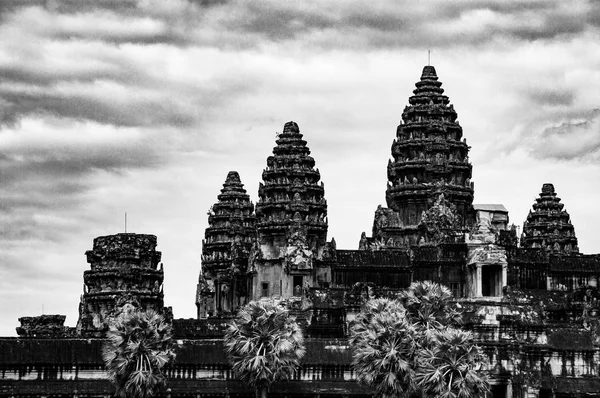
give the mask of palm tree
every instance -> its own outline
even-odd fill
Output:
[[[377,396],[385,398],[408,396],[414,391],[415,386],[414,382],[415,372],[414,366],[417,347],[417,330],[407,320],[405,310],[398,301],[386,299],[374,299],[367,302],[350,329],[350,342],[353,352],[353,358],[352,362],[358,382],[375,390]]]
[[[418,386],[423,398],[467,398],[484,397],[490,389],[487,377],[481,371],[482,366],[487,363],[487,359],[482,353],[479,347],[474,344],[472,333],[449,327],[445,329],[435,331],[431,347],[421,351],[415,377],[415,381]]]
[[[152,397],[158,389],[166,385],[166,377],[163,371],[165,366],[175,358],[171,338],[171,327],[162,316],[153,310],[145,311],[126,305],[114,320],[107,333],[107,339],[102,348],[102,354],[107,372],[116,389],[117,397],[141,398]]]
[[[269,387],[275,381],[288,379],[299,366],[300,360],[306,352],[302,330],[286,309],[269,302],[257,302],[253,301],[241,309],[227,329],[224,338],[224,348],[235,374],[243,381],[247,383],[255,389],[257,397],[266,398]]]
[[[424,339],[423,344],[431,336],[433,331],[438,330],[450,325],[459,325],[461,322],[461,314],[450,301],[453,297],[450,289],[443,285],[429,281],[418,282],[414,282],[404,291],[400,295],[399,299],[406,311],[407,316],[412,324],[423,333]]]
[[[471,398],[484,395],[490,387],[480,368],[487,362],[480,349],[473,343],[472,334],[453,328],[460,320],[460,314],[450,302],[452,295],[449,289],[436,283],[426,281],[413,283],[397,300],[374,299],[367,302],[351,327],[350,343],[353,351],[353,365],[359,382],[374,389],[378,397],[416,397]]]

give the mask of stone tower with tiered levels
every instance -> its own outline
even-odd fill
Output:
[[[208,226],[205,231],[205,238],[202,243],[202,267],[197,288],[196,301],[198,312],[198,318],[231,313],[238,307],[246,303],[247,291],[247,273],[248,255],[255,237],[255,224],[254,207],[240,179],[238,172],[230,171],[227,176],[220,193],[217,197],[218,201],[209,209]]]
[[[265,255],[277,257],[279,254],[277,248],[286,245],[289,233],[292,228],[299,228],[305,231],[309,246],[316,253],[323,249],[326,241],[327,231],[327,205],[324,196],[324,185],[320,180],[319,170],[315,168],[315,161],[310,155],[310,150],[299,129],[298,125],[294,122],[287,122],[282,133],[278,135],[272,156],[267,157],[267,166],[262,175],[263,182],[259,184],[259,201],[256,206],[258,240]]]
[[[466,228],[474,219],[473,203],[474,185],[471,181],[472,167],[468,158],[469,147],[463,137],[462,129],[457,120],[457,114],[444,91],[433,66],[425,66],[420,79],[402,115],[402,121],[397,129],[396,138],[392,145],[393,160],[389,161],[387,170],[388,182],[386,197],[388,209],[378,209],[373,231],[373,237],[384,242],[388,242],[396,246],[407,246],[418,243],[421,217],[439,198],[440,194],[444,194],[444,199],[458,215],[459,227]],[[384,222],[378,223],[378,217]]]
[[[320,180],[320,174],[318,170],[298,126],[295,122],[288,122],[277,138],[273,153],[267,160],[267,166],[262,175],[263,182],[259,184],[259,200],[256,205],[257,229],[257,243],[252,255],[250,264],[253,277],[253,297],[278,296],[285,297],[301,295],[304,287],[313,285],[315,278],[315,261],[320,260],[326,251],[327,225],[327,205],[324,196],[324,185]]]
[[[549,251],[557,253],[575,253],[579,252],[577,239],[575,235],[574,227],[571,223],[569,214],[563,209],[564,204],[560,203],[561,198],[557,197],[553,184],[547,183],[542,185],[542,191],[533,206],[533,213],[531,209],[524,224],[521,239],[521,246],[525,248],[543,248]]]
[[[84,272],[84,293],[81,298],[79,309],[79,319],[77,325],[77,332],[83,336],[96,337],[103,337],[110,321],[110,317],[114,315],[116,307],[128,302],[135,303],[144,309],[153,309],[160,313],[165,313],[163,299],[163,282],[164,276],[161,261],[161,252],[156,251],[157,237],[153,235],[126,233],[99,237],[94,240],[92,250],[86,252],[87,261],[90,265],[91,269]]]

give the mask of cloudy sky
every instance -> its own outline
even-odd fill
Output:
[[[514,0],[510,1],[338,1],[82,0],[0,0],[0,335],[14,335],[18,317],[58,313],[67,315],[67,325],[75,326],[86,261],[84,254],[95,237],[124,231],[124,213],[128,212],[128,232],[157,234],[165,271],[165,300],[178,318],[195,317],[194,294],[200,266],[201,241],[207,224],[207,209],[214,203],[229,169],[238,171],[255,203],[262,170],[285,121],[296,120],[320,169],[329,206],[329,237],[335,237],[339,248],[356,249],[362,231],[370,232],[374,209],[385,201],[386,165],[401,113],[427,59],[427,49],[432,49],[432,61],[457,112],[471,151],[477,203],[502,203],[509,209],[511,221],[521,226],[543,183],[552,181],[571,216],[583,253],[600,253],[600,189],[600,3],[591,1]]]

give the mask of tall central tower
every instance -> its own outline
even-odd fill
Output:
[[[396,137],[391,148],[393,159],[389,162],[387,171],[388,185],[386,192],[387,209],[381,208],[377,209],[373,232],[373,237],[389,245],[406,246],[419,243],[419,226],[423,212],[427,211],[434,205],[446,204],[456,213],[459,227],[464,227],[474,217],[472,208],[474,185],[471,181],[472,167],[468,159],[469,148],[463,136],[462,128],[457,121],[457,114],[444,91],[433,66],[425,66],[420,79],[402,115],[402,121],[397,130]],[[440,194],[445,195],[440,203]]]

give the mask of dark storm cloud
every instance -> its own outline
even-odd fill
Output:
[[[461,13],[460,9],[474,7],[488,9],[501,14],[512,14],[525,11],[553,11],[560,3],[560,1],[554,0],[529,0],[509,1],[487,0],[479,0],[481,1],[467,2],[448,2],[447,9],[451,9],[454,8],[459,10],[458,14]]]
[[[52,116],[58,116],[81,121],[85,120],[125,127],[167,125],[179,127],[191,125],[195,120],[195,115],[177,108],[177,105],[169,102],[146,100],[142,98],[127,102],[126,106],[118,102],[114,102],[107,98],[94,98],[86,97],[84,93],[80,93],[68,95],[61,95],[49,93],[42,93],[34,94],[25,92],[15,93],[0,93],[8,104],[7,110],[0,121],[0,123],[11,124],[25,115]]]
[[[521,26],[516,26],[506,30],[499,26],[493,34],[504,34],[526,41],[533,41],[538,40],[553,39],[559,36],[567,36],[577,34],[582,32],[589,26],[584,19],[580,19],[584,15],[573,15],[569,16],[561,15],[555,15],[549,13],[542,16],[537,25],[530,25],[524,24]]]
[[[139,86],[148,85],[150,77],[148,71],[133,63],[123,59],[119,59],[113,54],[104,53],[91,56],[80,55],[77,65],[70,66],[66,64],[61,69],[54,65],[48,65],[42,57],[36,58],[34,62],[28,62],[24,60],[19,63],[0,65],[0,82],[6,85],[10,83],[26,84],[36,86],[51,86],[56,83],[67,82],[92,83],[98,81],[109,81]]]
[[[2,153],[0,157],[0,223],[11,226],[0,230],[0,241],[37,240],[59,241],[64,234],[73,233],[73,228],[63,229],[55,225],[60,222],[60,214],[71,212],[87,200],[85,194],[93,187],[93,174],[100,171],[121,174],[129,170],[152,167],[158,167],[166,161],[165,147],[157,146],[157,138],[140,143],[92,145],[59,145],[52,147],[45,147],[41,144],[32,143],[22,148],[13,148],[10,154]],[[42,214],[50,218],[40,221],[38,214]]]
[[[505,39],[527,41],[544,40],[577,34],[600,24],[600,5],[596,2],[575,1],[571,4],[554,1],[459,1],[437,0],[423,5],[417,2],[379,2],[375,3],[323,1],[287,2],[269,0],[257,1],[196,1],[176,0],[163,4],[144,1],[85,1],[47,0],[36,5],[45,11],[29,17],[43,19],[47,14],[57,16],[59,24],[45,28],[47,36],[62,39],[101,40],[108,43],[167,44],[176,46],[259,47],[269,42],[305,41],[307,45],[329,48],[333,46],[365,49],[460,45],[479,45]],[[10,1],[5,14],[25,9]],[[91,22],[86,24],[72,23],[74,17]],[[114,24],[115,18],[124,21],[121,26]],[[27,1],[25,5],[32,6],[37,2]]]
[[[178,46],[183,46],[191,44],[184,36],[178,32],[173,32],[166,30],[163,32],[139,32],[133,31],[129,32],[109,31],[100,32],[78,31],[67,31],[57,32],[54,36],[55,39],[64,40],[72,40],[76,39],[89,40],[101,40],[102,42],[116,45],[124,43],[146,45],[159,44],[166,44]]]
[[[0,14],[14,11],[25,7],[36,6],[63,13],[77,13],[100,9],[112,10],[116,12],[125,12],[129,10],[136,10],[138,2],[137,0],[2,0],[0,3]]]
[[[244,81],[244,76],[231,77],[229,82],[216,78],[208,85],[194,85],[183,83],[168,83],[149,77],[144,84],[124,81],[115,86],[98,88],[93,80],[68,90],[61,90],[53,86],[65,81],[78,81],[78,80],[49,77],[43,72],[39,75],[33,72],[25,76],[21,75],[23,88],[0,87],[0,126],[14,126],[25,116],[56,117],[79,121],[90,121],[102,124],[124,127],[141,127],[156,128],[161,126],[183,128],[199,125],[205,117],[218,111],[220,106],[235,97],[248,94],[254,90],[251,82]]]
[[[0,94],[0,130],[4,126],[12,126],[16,125],[19,120],[19,114],[14,110],[14,106],[10,103],[2,98]]]
[[[600,162],[600,110],[596,109],[580,117],[577,117],[557,125],[545,128],[536,140],[532,150],[533,155],[539,158],[544,158],[560,160],[567,160],[576,159],[593,162]]]
[[[527,94],[530,99],[537,105],[562,106],[569,106],[573,104],[574,98],[574,93],[569,90],[561,90],[549,88],[546,89],[542,88],[537,88],[533,90],[530,90]]]
[[[69,181],[83,181],[88,174],[95,171],[102,171],[118,173],[128,169],[158,166],[164,161],[161,151],[154,146],[155,142],[151,141],[146,144],[138,143],[128,146],[107,145],[99,146],[82,146],[78,148],[31,148],[13,151],[13,155],[4,155],[0,161],[1,170],[0,183],[3,187],[8,188],[12,185],[25,183],[39,179],[43,181],[58,181],[63,187],[67,187]],[[55,186],[49,187],[51,193],[59,193],[76,194],[76,190],[61,188],[55,191]]]
[[[72,224],[88,203],[100,176],[110,173],[115,181],[127,180],[127,173],[142,169],[160,170],[183,151],[190,151],[205,143],[204,119],[221,109],[222,104],[250,91],[253,83],[243,74],[221,75],[210,66],[204,68],[208,77],[193,68],[164,62],[171,54],[202,65],[202,61],[186,53],[176,43],[178,35],[185,32],[185,24],[197,16],[185,16],[187,11],[203,7],[209,9],[218,4],[180,2],[184,7],[177,10],[153,8],[151,2],[95,1],[48,1],[42,2],[3,2],[0,13],[0,161],[0,243],[9,244],[25,241],[59,241],[98,220]],[[171,64],[178,72],[169,71]]]
[[[381,48],[396,47],[418,47],[436,45],[478,45],[503,39],[530,41],[549,39],[579,33],[593,25],[586,16],[597,11],[600,5],[592,3],[576,2],[579,7],[567,8],[564,3],[547,1],[502,2],[480,1],[465,2],[459,1],[438,1],[424,6],[414,2],[394,2],[370,4],[348,3],[309,3],[271,2],[232,2],[229,6],[216,8],[208,13],[205,19],[212,28],[224,27],[229,31],[253,35],[257,45],[263,40],[276,42],[314,38],[309,43],[330,47],[332,42],[341,47]],[[227,42],[229,35],[222,35],[223,42]],[[244,39],[241,45],[248,45],[249,41]]]

